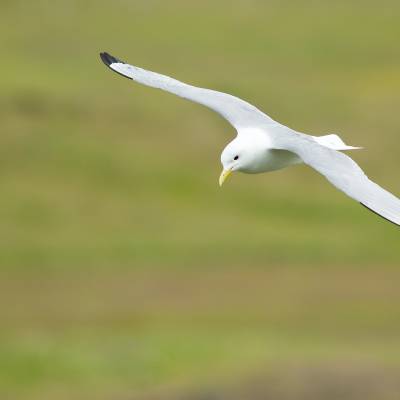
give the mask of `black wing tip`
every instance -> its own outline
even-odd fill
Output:
[[[125,63],[106,52],[101,52],[100,55],[101,60],[102,60],[105,65],[109,66],[114,63]]]
[[[360,202],[361,205],[370,211],[382,218],[398,227],[400,227],[400,225],[397,223],[383,216],[372,209],[364,204]]]
[[[118,71],[111,67],[111,65],[117,63],[126,64],[125,62],[120,60],[106,52],[101,52],[100,55],[100,57],[104,64],[108,67],[113,71],[126,78],[131,79],[133,79],[132,78]]]

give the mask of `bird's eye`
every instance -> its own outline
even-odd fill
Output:
[[[234,158],[234,160],[238,160],[239,158],[239,156],[237,154]]]

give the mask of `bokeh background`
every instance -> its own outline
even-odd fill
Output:
[[[2,399],[271,399],[275,400],[302,399],[398,399],[400,391],[400,231],[344,196],[316,173],[304,166],[257,176],[234,175],[221,190],[217,184],[220,152],[235,132],[213,111],[156,90],[140,86],[107,71],[97,54],[104,50],[129,62],[201,86],[229,92],[251,102],[282,123],[311,134],[339,133],[348,144],[365,146],[365,150],[351,153],[373,179],[399,195],[400,5],[398,1],[158,1],[1,0],[0,7],[1,64],[0,69],[1,162],[0,231],[0,394]]]

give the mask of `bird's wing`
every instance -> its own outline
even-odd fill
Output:
[[[277,131],[273,139],[275,148],[280,149],[288,150],[298,155],[304,162],[323,175],[335,186],[349,196],[359,202],[367,208],[386,219],[400,226],[400,199],[396,197],[369,179],[358,165],[348,156],[338,151],[323,146],[319,144],[308,135],[299,134],[294,131],[282,128]]]
[[[231,95],[212,90],[195,87],[166,76],[137,67],[128,64],[106,53],[100,53],[101,60],[111,69],[121,75],[145,85],[164,90],[179,96],[201,104],[212,109],[221,115],[233,125],[236,129],[260,124],[264,125],[277,123],[254,106],[238,98]]]

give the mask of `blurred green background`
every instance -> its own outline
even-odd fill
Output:
[[[277,399],[397,399],[400,392],[400,257],[398,228],[371,214],[336,190],[318,174],[304,166],[256,176],[237,175],[219,189],[220,153],[235,131],[215,113],[196,104],[125,80],[107,70],[97,55],[103,50],[132,63],[197,85],[231,93],[252,102],[278,121],[310,134],[339,133],[346,143],[366,148],[351,155],[379,183],[399,195],[400,9],[399,1],[154,1],[4,1],[0,2],[1,72],[0,77],[1,155],[0,236],[0,398],[5,399]]]

